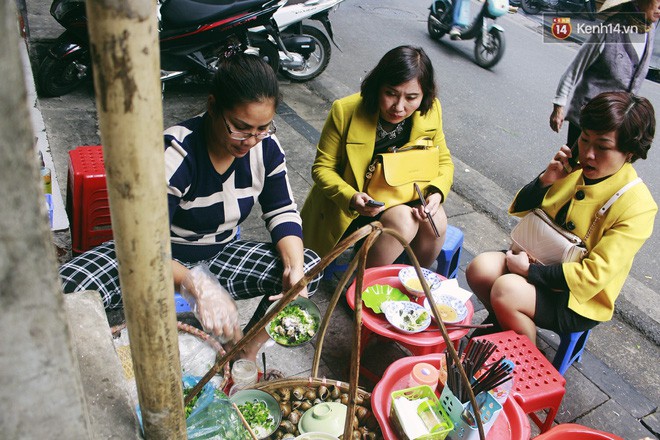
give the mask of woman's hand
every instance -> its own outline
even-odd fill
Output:
[[[508,250],[506,254],[506,264],[509,271],[510,272],[527,278],[529,271],[530,259],[527,253],[523,251],[518,252],[520,253],[515,253],[511,250]]]
[[[567,145],[563,145],[550,162],[544,172],[539,176],[542,186],[545,187],[552,185],[556,181],[565,177],[572,171],[572,167],[569,164],[569,160],[572,156],[571,150]]]
[[[302,269],[285,268],[282,279],[282,293],[275,295],[269,296],[269,301],[276,301],[282,298],[284,294],[304,276],[304,273]],[[306,298],[308,297],[308,291],[306,286],[297,294]]]
[[[205,331],[219,338],[222,343],[231,342],[237,343],[243,335],[239,325],[237,307],[235,302],[228,292],[220,284],[218,280],[205,265],[198,265],[189,270],[181,285],[181,294],[191,304],[193,312],[202,325]]]
[[[361,192],[356,192],[353,196],[349,204],[351,208],[359,213],[360,215],[368,217],[373,217],[379,213],[385,210],[384,206],[377,207],[367,206],[367,202],[370,200],[374,200],[370,196],[365,193]]]
[[[442,200],[442,195],[438,191],[427,196],[426,201],[426,207],[420,205],[415,207],[412,211],[415,218],[419,221],[426,221],[429,217],[433,217],[437,212],[441,204]]]
[[[563,106],[560,106],[555,104],[552,112],[550,116],[550,126],[553,131],[559,132],[563,124],[564,118]]]

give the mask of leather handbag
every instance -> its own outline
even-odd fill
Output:
[[[364,191],[375,200],[384,202],[386,208],[410,202],[419,199],[413,184],[417,183],[422,190],[439,174],[439,150],[430,138],[420,138],[399,148],[393,148],[391,152],[378,154],[369,166],[365,178]]]
[[[524,251],[536,262],[545,265],[550,265],[568,262],[580,262],[587,254],[585,242],[591,234],[595,225],[617,199],[631,187],[642,181],[639,177],[626,185],[614,194],[597,213],[587,233],[583,239],[559,226],[540,208],[535,209],[523,217],[519,223],[514,227],[511,233],[512,244],[511,249],[517,252]]]

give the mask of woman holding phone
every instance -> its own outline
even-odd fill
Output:
[[[341,239],[370,222],[378,220],[386,227],[396,230],[409,242],[421,265],[428,267],[434,262],[442,248],[448,220],[442,206],[452,185],[454,168],[442,129],[441,103],[437,100],[433,66],[423,49],[410,46],[401,46],[391,50],[383,56],[377,65],[363,80],[360,92],[338,100],[333,105],[322,132],[312,170],[314,184],[301,211],[305,245],[322,256],[328,253]],[[393,147],[400,147],[421,137],[428,137],[439,150],[439,173],[425,190],[426,208],[418,201],[386,208],[379,200],[373,200],[365,191],[367,168],[377,154],[387,152]],[[367,267],[381,266],[393,263],[404,249],[394,237],[382,234],[373,245],[367,258]],[[428,218],[436,224],[438,232],[437,237]]]

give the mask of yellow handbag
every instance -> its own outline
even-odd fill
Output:
[[[414,188],[414,183],[417,183],[423,191],[431,180],[437,177],[439,172],[439,148],[433,144],[432,138],[424,137],[408,143],[399,148],[394,148],[392,152],[378,154],[369,166],[366,174],[364,191],[375,200],[384,202],[386,208],[410,202],[419,198]]]

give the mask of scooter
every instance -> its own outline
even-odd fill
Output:
[[[501,26],[494,23],[490,23],[489,20],[495,20],[509,11],[509,5],[508,0],[485,0],[480,11],[467,28],[461,32],[460,39],[465,40],[476,39],[474,52],[476,64],[484,68],[490,68],[497,64],[503,56],[505,47],[504,30]],[[430,11],[427,22],[427,30],[432,39],[438,40],[451,30],[453,19],[454,2],[450,0],[434,0],[430,7]],[[464,4],[470,0],[464,0]]]
[[[278,44],[278,48],[284,46],[285,50],[280,50],[279,54],[281,74],[293,81],[300,82],[311,80],[321,74],[330,62],[331,52],[330,40],[338,48],[333,36],[333,32],[329,17],[329,13],[336,10],[343,0],[289,0],[286,4],[275,13],[274,17],[282,38],[282,44]],[[262,27],[251,28],[250,36],[255,33],[272,38],[273,33]],[[302,23],[307,19],[318,21],[323,25],[325,33],[316,27]]]
[[[287,0],[241,0],[220,4],[199,0],[165,0],[158,3],[161,76],[163,82],[190,75],[207,79],[217,70],[217,62],[228,45],[235,45],[249,52],[251,45],[248,36],[249,27],[274,23],[273,15]],[[37,75],[37,86],[41,96],[61,96],[72,91],[89,78],[92,66],[84,0],[53,0],[50,13],[65,29],[41,63]],[[276,72],[279,68],[279,49],[271,40],[260,37],[260,52],[253,50],[268,61]],[[274,35],[274,41],[279,40],[279,35]],[[277,31],[274,25],[272,32]]]
[[[596,19],[596,0],[521,0],[521,6],[524,12],[531,15],[538,14],[543,9],[550,10],[554,10],[557,14],[561,11],[567,11],[577,13],[583,13],[588,19],[592,21]]]

